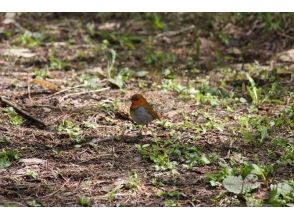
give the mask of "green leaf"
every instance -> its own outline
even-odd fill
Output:
[[[210,162],[208,158],[207,158],[205,154],[202,154],[200,160],[205,164],[210,164]]]
[[[10,166],[12,161],[17,160],[20,158],[17,152],[18,151],[13,150],[9,150],[5,151],[5,150],[2,152],[0,152],[0,169],[2,169],[6,168]]]
[[[257,181],[257,176],[253,174],[250,174],[243,180],[241,176],[227,176],[223,181],[223,186],[230,192],[237,194],[244,194],[252,191],[252,190],[260,187],[260,183],[258,182]]]
[[[11,163],[7,157],[4,157],[0,158],[0,169],[3,169],[8,167],[12,164]]]
[[[119,78],[114,78],[116,79],[109,79],[109,82],[114,86],[120,89],[123,87],[124,83],[124,81],[123,80]]]
[[[241,167],[241,172],[240,170],[242,178],[244,179],[251,173],[252,169],[253,169],[251,165],[245,164],[247,165],[245,165]]]
[[[260,142],[264,142],[262,141],[270,135],[268,135],[268,131],[267,127],[262,127],[261,132],[260,130],[261,136]]]
[[[258,180],[257,176],[253,174],[249,174],[244,180],[244,184],[243,193],[246,193],[251,192],[251,191],[260,187],[260,182],[258,182]]]
[[[225,188],[226,189],[230,192],[232,192],[236,194],[240,194],[242,189],[243,180],[241,176],[227,176],[223,181],[223,185]]]

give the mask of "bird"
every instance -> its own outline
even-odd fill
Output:
[[[145,124],[147,127],[149,123],[156,119],[160,120],[159,114],[157,113],[144,97],[143,95],[139,94],[133,94],[130,99],[132,103],[131,102],[130,111],[130,115],[133,121],[140,125],[144,125],[141,127],[140,134]]]

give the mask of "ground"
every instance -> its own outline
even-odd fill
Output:
[[[0,205],[5,206],[292,206],[294,195],[293,169],[294,161],[293,129],[294,125],[294,90],[293,57],[291,31],[283,32],[293,19],[291,14],[266,14],[262,15],[238,14],[170,13],[160,14],[156,13],[134,14],[125,13],[87,14],[40,13],[24,14],[1,14],[2,25],[0,30],[0,78],[0,95],[2,99],[0,109]],[[140,128],[129,119],[130,96],[136,93],[142,93],[162,117],[143,129],[143,135],[138,133]],[[28,113],[34,118],[41,120],[46,126],[15,112],[10,103]],[[281,20],[278,30],[269,25]],[[247,24],[241,23],[242,19],[246,19]],[[267,23],[271,15],[272,23]]]

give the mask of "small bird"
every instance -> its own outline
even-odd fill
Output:
[[[148,124],[152,121],[156,119],[160,119],[158,114],[141,94],[134,94],[130,99],[132,103],[130,107],[130,115],[131,117],[136,123],[144,126],[144,125],[148,126]],[[141,132],[143,126],[140,131]]]

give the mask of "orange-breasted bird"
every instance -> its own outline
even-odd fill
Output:
[[[130,107],[130,115],[133,120],[134,121],[138,124],[143,125],[147,125],[152,121],[156,119],[160,119],[158,114],[141,94],[134,94],[130,99],[132,103]]]

